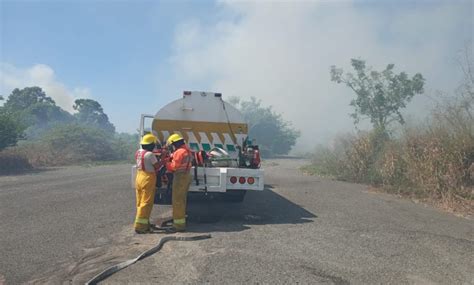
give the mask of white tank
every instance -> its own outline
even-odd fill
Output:
[[[243,116],[236,108],[222,100],[222,95],[219,93],[199,92],[195,91],[191,92],[185,91],[182,99],[175,100],[162,108],[155,116],[152,127],[157,134],[160,141],[164,142],[172,133],[177,133],[183,136],[192,150],[203,150],[207,151],[215,147],[219,147],[231,152],[235,152],[237,146],[242,146],[243,142],[247,138],[248,127]]]

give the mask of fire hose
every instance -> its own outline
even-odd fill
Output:
[[[104,280],[108,277],[117,272],[135,263],[140,260],[145,258],[161,250],[164,244],[169,241],[194,241],[206,239],[211,238],[210,233],[205,235],[189,236],[166,236],[160,239],[159,243],[155,246],[145,251],[135,258],[120,263],[112,266],[106,269],[94,277],[85,284],[89,285],[93,285],[99,282]]]

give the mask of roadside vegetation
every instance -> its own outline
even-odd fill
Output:
[[[341,180],[369,184],[374,186],[378,189],[414,198],[432,203],[446,210],[474,215],[474,68],[471,52],[466,51],[461,62],[461,66],[465,76],[461,85],[453,93],[440,96],[437,107],[432,110],[425,122],[406,124],[400,112],[415,94],[422,94],[424,78],[418,73],[410,79],[405,73],[393,74],[394,66],[390,64],[383,72],[375,72],[365,66],[365,62],[358,60],[351,60],[356,75],[349,73],[343,75],[343,71],[335,67],[331,69],[332,80],[338,83],[344,83],[354,91],[356,98],[351,103],[355,111],[352,116],[357,124],[361,118],[370,118],[373,128],[367,131],[358,131],[354,134],[341,135],[335,138],[329,146],[318,146],[313,155],[311,165],[304,168],[306,172],[317,175],[326,176]]]
[[[102,161],[118,161],[131,160],[135,149],[138,138],[134,135],[123,133],[116,133],[114,125],[109,120],[98,101],[88,99],[77,99],[73,107],[76,111],[73,115],[61,108],[39,87],[28,87],[23,89],[14,89],[7,99],[0,98],[6,102],[0,108],[0,173],[12,173],[40,167],[80,164]]]
[[[229,102],[237,108],[243,115],[248,124],[249,138],[255,141],[258,146],[263,157],[266,158],[272,157],[278,155],[287,155],[295,144],[300,135],[300,131],[295,129],[290,122],[283,119],[282,115],[275,112],[271,106],[263,106],[261,101],[251,96],[250,100],[242,100],[237,97],[230,97]]]
[[[36,168],[77,164],[90,164],[120,161],[132,161],[138,142],[138,134],[117,133],[115,127],[110,121],[99,102],[91,99],[77,99],[72,107],[75,112],[71,114],[60,107],[39,87],[34,86],[21,89],[14,89],[8,97],[0,99],[4,103],[0,108],[0,174],[19,172]],[[291,127],[291,123],[284,120],[281,115],[274,112],[271,107],[265,107],[259,100],[252,98],[248,101],[242,101],[237,98],[232,98],[231,103],[239,109],[249,123],[249,136],[259,145],[264,158],[289,153],[300,133]]]

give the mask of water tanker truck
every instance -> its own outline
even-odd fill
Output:
[[[192,151],[194,158],[191,170],[192,182],[189,190],[190,194],[201,193],[212,197],[218,195],[228,201],[241,202],[248,191],[262,191],[264,187],[264,171],[260,167],[260,156],[259,149],[248,136],[248,126],[242,114],[233,106],[223,100],[221,93],[189,91],[183,91],[183,97],[164,106],[154,115],[142,114],[140,122],[140,136],[152,132],[163,145],[163,150],[156,153],[161,158],[167,151],[164,146],[167,139],[173,133],[180,134],[185,140]],[[159,203],[169,203],[171,199],[171,175],[164,173],[165,168],[163,168],[157,184],[157,192],[155,201]],[[135,165],[132,169],[132,186],[133,188],[136,170]],[[146,121],[151,121],[151,125],[147,128]]]

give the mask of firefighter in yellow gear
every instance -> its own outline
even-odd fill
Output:
[[[159,164],[157,159],[153,152],[156,146],[157,140],[155,136],[151,134],[145,134],[140,141],[141,147],[136,153],[135,155],[137,170],[135,183],[136,191],[136,206],[137,210],[134,225],[135,232],[140,234],[151,232],[151,226],[149,220],[153,206],[156,189],[156,183],[157,177],[156,173],[159,169]]]
[[[167,145],[173,147],[174,151],[172,155],[172,160],[166,164],[167,170],[173,173],[172,194],[173,224],[173,231],[185,231],[186,227],[186,211],[187,195],[191,182],[191,176],[190,171],[192,164],[192,153],[181,136],[177,134],[172,134],[167,141]]]

